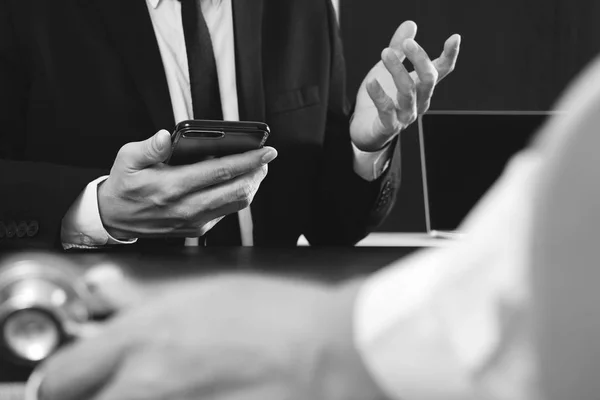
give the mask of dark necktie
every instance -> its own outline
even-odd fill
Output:
[[[223,120],[216,63],[209,31],[198,0],[180,0],[182,5],[182,19],[187,52],[194,119]]]
[[[180,0],[182,7],[182,20],[187,53],[194,119],[223,120],[223,118],[216,63],[209,31],[200,6],[200,0]],[[225,217],[205,235],[205,243],[209,246],[232,246],[241,245],[240,230],[237,212]]]

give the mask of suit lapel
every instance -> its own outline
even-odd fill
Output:
[[[265,101],[263,81],[262,56],[262,34],[263,0],[232,0],[234,24],[236,61],[236,68],[238,95],[239,111],[241,120],[260,121],[265,121]]]
[[[162,60],[145,0],[80,0],[87,5],[95,8],[95,13],[104,23],[115,47],[123,59],[147,108],[155,130],[164,129],[170,130],[174,125],[174,119],[168,86]]]

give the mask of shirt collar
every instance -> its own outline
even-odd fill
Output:
[[[159,6],[162,1],[167,1],[165,0],[148,0],[149,4],[155,9]],[[223,1],[221,0],[199,0],[202,2],[210,2],[214,5],[218,5]],[[176,0],[170,0],[173,1],[178,1]]]

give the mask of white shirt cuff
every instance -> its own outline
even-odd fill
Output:
[[[66,250],[74,248],[91,249],[109,245],[124,244],[134,244],[138,239],[126,240],[119,240],[114,238],[107,232],[102,223],[99,210],[97,195],[97,191],[98,185],[106,180],[109,176],[103,176],[89,183],[84,190],[70,208],[62,221],[61,232],[61,239],[63,247]]]
[[[352,146],[354,155],[354,171],[362,178],[368,181],[373,181],[379,178],[387,169],[390,163],[392,148],[389,144],[381,150],[374,152],[365,152],[358,149],[352,142]]]

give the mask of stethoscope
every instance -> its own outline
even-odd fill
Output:
[[[43,362],[64,345],[75,340],[95,335],[100,330],[100,325],[92,320],[92,294],[83,277],[83,272],[78,266],[63,258],[45,253],[28,253],[10,257],[0,262],[0,354],[15,363],[34,367],[34,371],[28,380],[25,392],[25,400],[36,400],[43,377]]]

